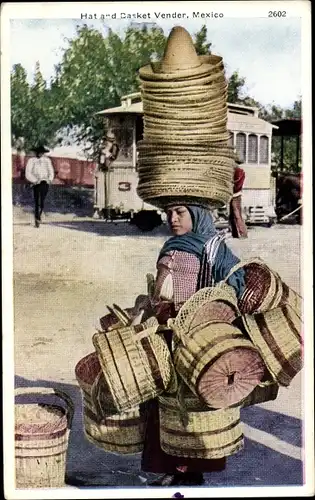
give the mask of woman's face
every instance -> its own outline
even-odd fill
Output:
[[[184,206],[175,206],[167,208],[167,212],[166,210],[168,223],[171,230],[174,235],[182,235],[188,232],[192,231],[193,225],[191,216],[189,210]]]

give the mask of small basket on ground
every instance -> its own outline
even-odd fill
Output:
[[[105,409],[104,400],[107,406],[110,395],[106,393],[106,389],[98,403],[92,400],[92,389],[98,376],[102,373],[101,366],[98,360],[97,354],[95,352],[86,356],[79,361],[75,368],[75,374],[81,390],[83,405],[83,418],[84,432],[87,439],[93,444],[107,452],[118,454],[131,454],[141,452],[143,448],[144,432],[144,422],[138,407],[132,409],[128,412],[117,414],[109,411]]]
[[[58,405],[35,403],[15,403],[15,460],[16,488],[56,488],[65,486],[65,476],[68,442],[74,411],[73,404],[69,396],[58,389],[39,387],[31,388],[17,388],[14,396],[56,396],[66,403],[66,409]]]
[[[122,328],[111,332],[94,334],[93,341],[107,385],[115,405],[117,411],[127,411],[138,405],[156,397],[164,391],[175,392],[177,387],[177,379],[170,352],[163,336],[157,332],[159,326],[156,318],[150,318],[147,322],[139,325]]]

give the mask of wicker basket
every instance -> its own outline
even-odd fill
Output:
[[[128,412],[117,414],[105,410],[104,405],[100,407],[96,402],[92,400],[92,388],[98,375],[101,373],[101,367],[98,360],[97,354],[95,352],[86,356],[77,363],[75,370],[77,380],[81,389],[83,404],[83,418],[84,432],[87,439],[93,444],[107,452],[118,454],[131,454],[141,452],[143,448],[144,434],[144,421],[140,413],[139,407],[135,408]],[[105,393],[103,401],[108,398]]]
[[[174,327],[179,335],[185,334],[189,336],[192,335],[195,329],[211,321],[220,319],[225,322],[231,322],[239,313],[236,294],[234,288],[222,282],[220,285],[212,288],[206,287],[198,291],[188,299],[180,309],[175,319],[168,322],[170,327]],[[224,318],[223,314],[220,318],[214,316],[213,304],[222,304],[222,312],[226,314]],[[227,307],[223,308],[223,304]]]
[[[155,319],[155,326],[146,327],[145,324],[119,329],[109,333],[96,333],[93,337],[93,343],[97,352],[104,376],[115,405],[117,411],[127,411],[142,403],[154,398],[166,390],[171,392],[176,391],[177,381],[175,370],[171,358],[171,354],[163,336],[157,333],[158,323]]]
[[[66,460],[69,436],[74,410],[72,401],[65,393],[56,389],[37,387],[31,388],[17,388],[14,396],[31,395],[57,396],[67,404],[66,410],[59,406],[50,404],[15,404],[15,450],[16,488],[56,488],[65,486],[65,478]]]
[[[174,352],[174,363],[177,371],[192,391],[206,404],[215,408],[226,408],[244,399],[256,386],[262,380],[265,370],[265,366],[257,349],[237,328],[227,323],[212,322],[199,329],[190,337],[180,335],[180,341],[177,345]],[[178,334],[175,329],[175,336]]]
[[[284,283],[276,271],[271,270],[267,264],[260,259],[256,258],[247,261],[241,262],[232,268],[225,281],[235,272],[240,268],[244,268],[245,272],[245,289],[238,303],[241,314],[251,314],[257,312],[265,312],[276,307],[286,305],[290,305],[301,320],[302,314],[302,297]]]
[[[160,431],[160,442],[162,450],[171,455],[182,457],[211,459],[222,458],[234,454],[243,448],[244,441],[240,418],[240,408],[232,408],[221,410],[188,412],[188,419],[185,425],[182,421],[180,411],[169,404],[165,398],[159,401]]]
[[[301,369],[303,365],[302,352],[301,321],[298,316],[290,306],[282,306],[263,313],[259,313],[252,315],[243,315],[242,320],[243,326],[247,332],[252,341],[259,350],[268,370],[272,374],[274,381],[283,386],[289,386],[292,380]]]

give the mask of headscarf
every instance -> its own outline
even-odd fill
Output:
[[[192,221],[192,231],[178,236],[174,236],[166,241],[159,255],[158,260],[169,252],[173,250],[181,251],[193,254],[202,262],[205,255],[205,244],[214,236],[218,233],[215,227],[212,216],[209,210],[198,206],[190,205],[185,205],[191,215]],[[232,268],[240,261],[227,246],[224,241],[221,241],[218,249],[212,269],[210,271],[216,283],[224,279]],[[232,274],[226,282],[234,288],[238,297],[242,296],[245,286],[245,273],[242,268]],[[209,285],[209,283],[202,282],[202,278],[200,275],[199,282],[204,287]]]
[[[205,243],[213,236],[217,233],[211,213],[207,209],[197,206],[189,205],[185,205],[191,215],[192,221],[192,231],[181,235],[174,236],[166,241],[159,255],[159,259],[169,252],[173,250],[181,251],[193,254],[201,260],[203,253]]]

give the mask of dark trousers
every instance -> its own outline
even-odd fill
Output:
[[[49,186],[47,182],[45,181],[41,181],[40,184],[34,185],[33,187],[35,206],[35,219],[36,221],[40,221],[41,215],[43,211],[44,207],[44,202],[48,192]]]

